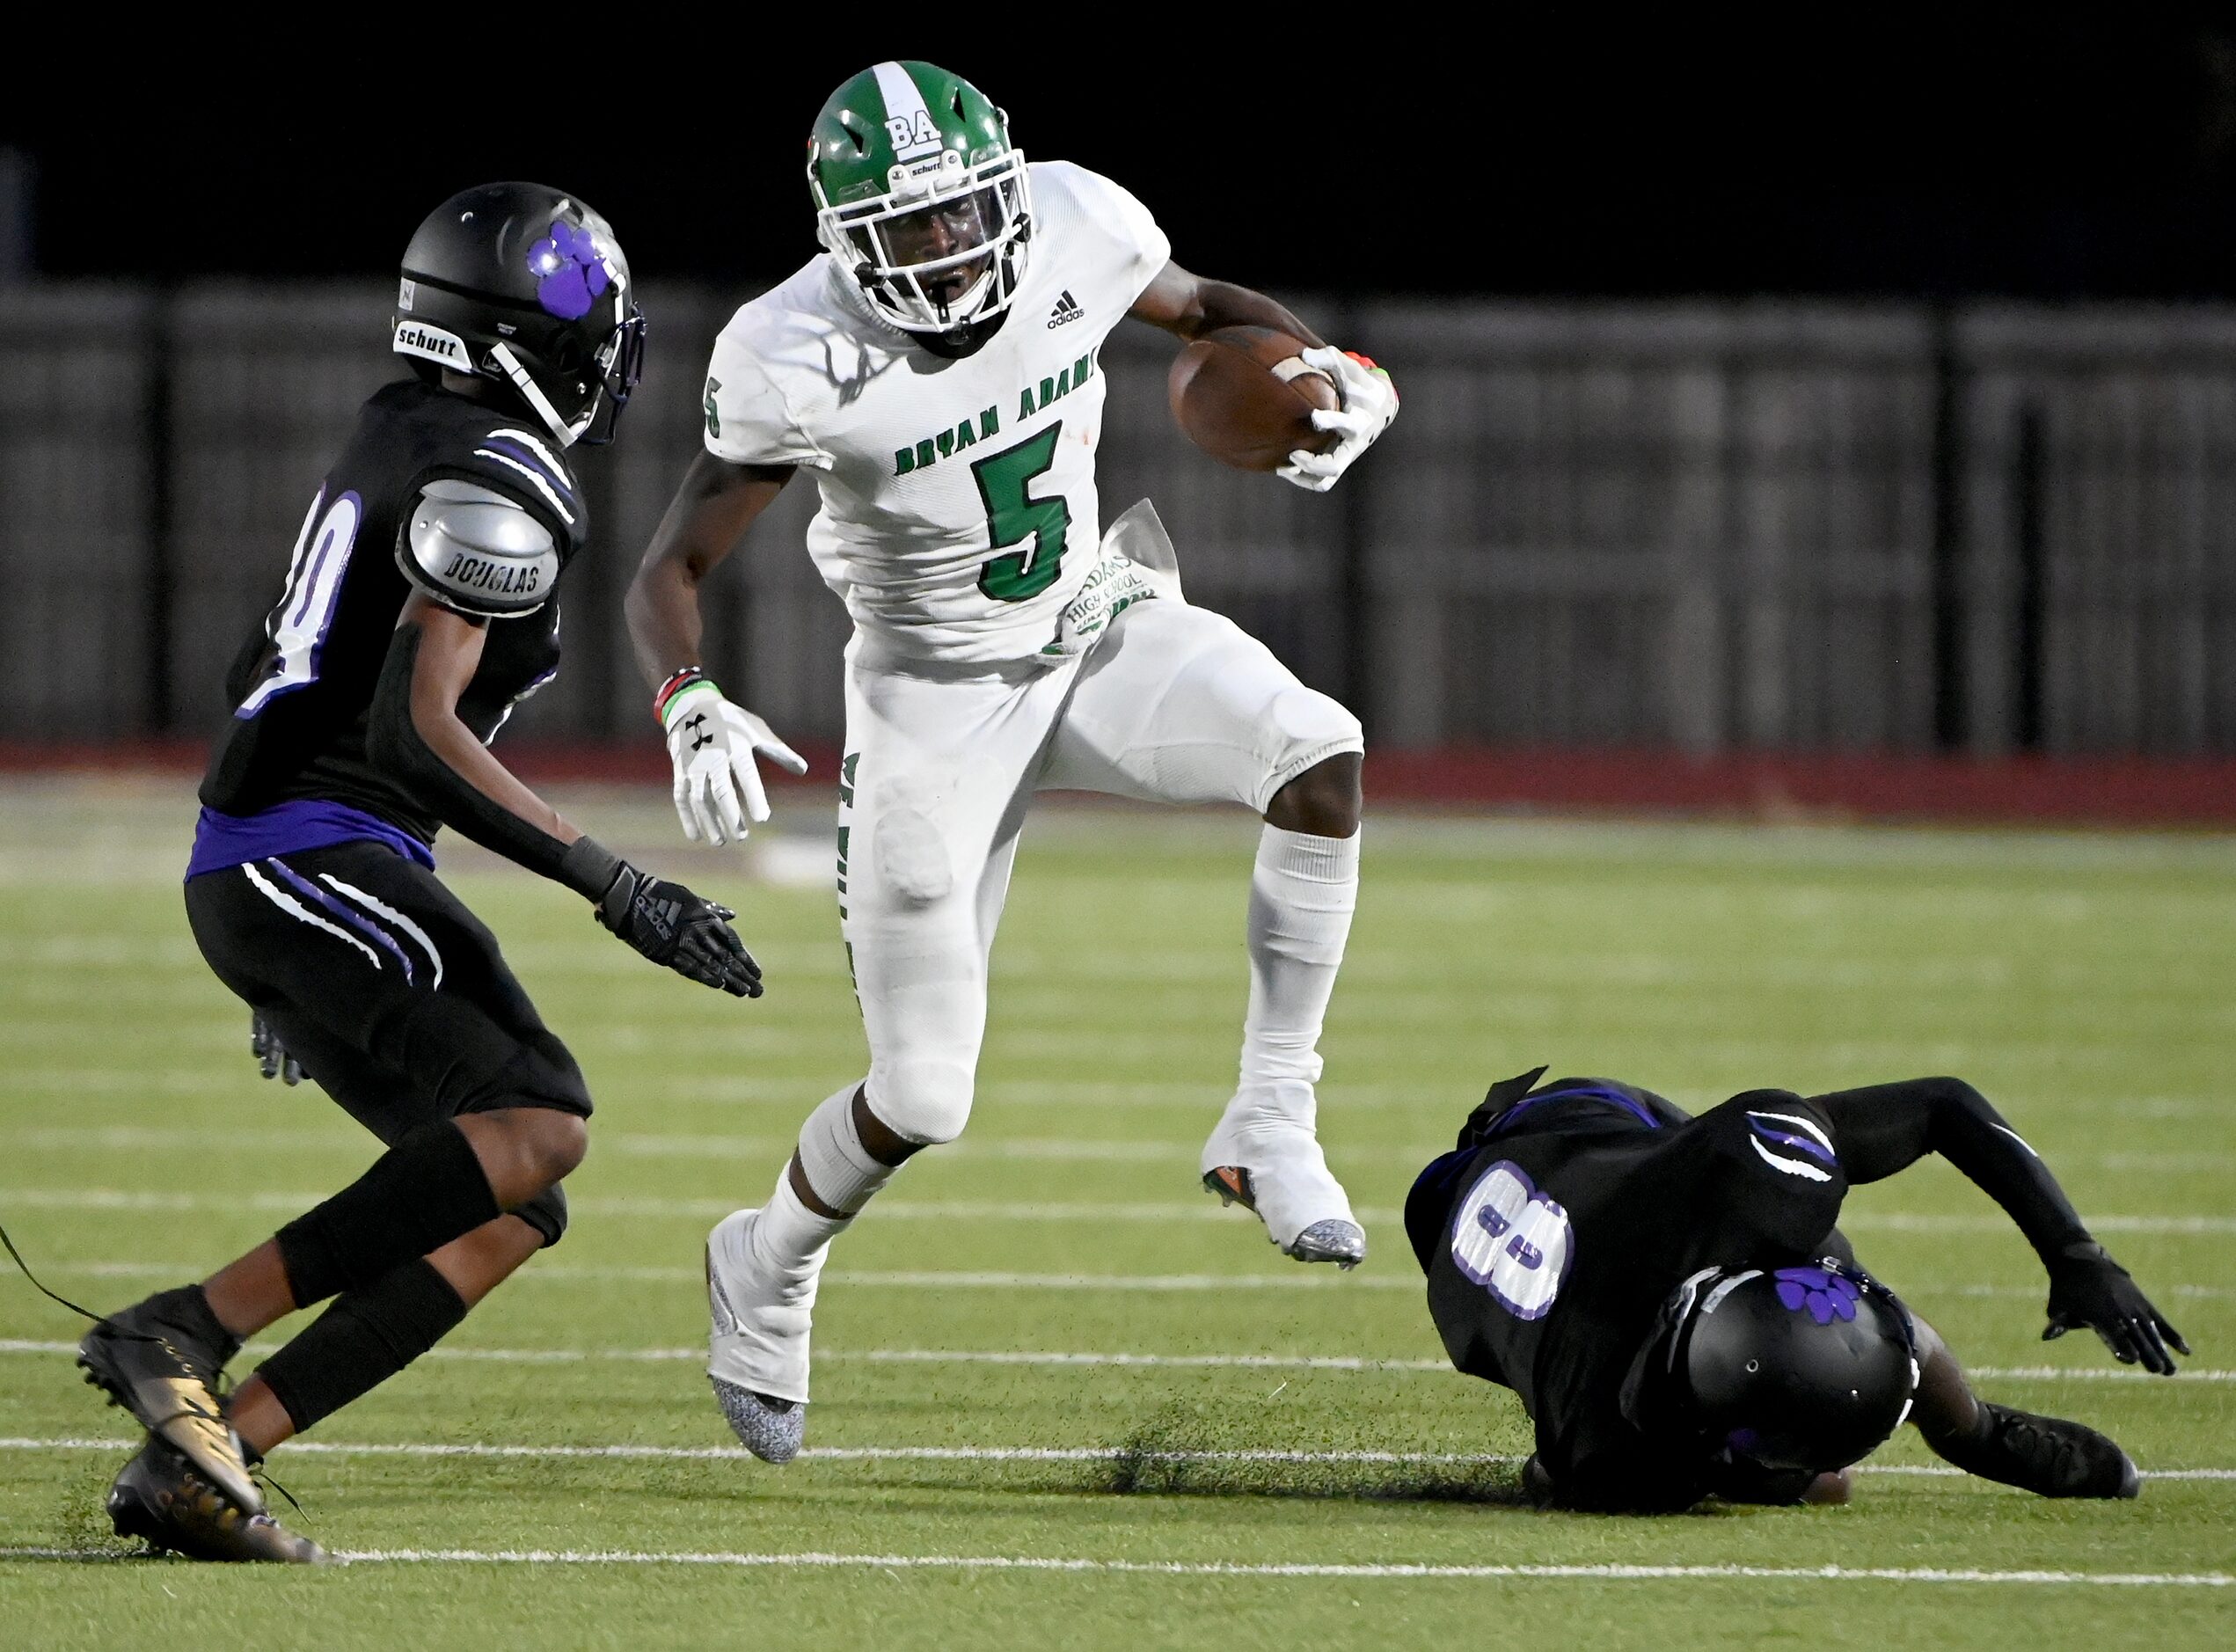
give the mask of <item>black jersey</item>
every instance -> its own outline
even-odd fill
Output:
[[[1676,1509],[1712,1490],[1715,1466],[1705,1459],[1675,1459],[1625,1420],[1621,1390],[1667,1297],[1690,1276],[1709,1266],[1792,1265],[1847,1251],[1833,1227],[1847,1184],[1823,1111],[1786,1091],[1748,1092],[1696,1118],[1650,1092],[1607,1079],[1570,1078],[1531,1089],[1534,1074],[1494,1088],[1454,1151],[1429,1165],[1414,1186],[1405,1210],[1408,1235],[1427,1276],[1430,1312],[1456,1367],[1516,1391],[1535,1422],[1537,1457],[1562,1501],[1580,1506]]]
[[[562,569],[586,542],[587,508],[563,450],[503,410],[414,379],[387,385],[365,403],[351,440],[325,477],[305,519],[281,597],[239,653],[226,683],[234,708],[200,792],[203,805],[229,815],[248,815],[292,800],[325,800],[354,807],[429,842],[438,823],[427,805],[366,758],[367,715],[410,585],[398,563],[398,550],[413,505],[427,484],[449,478],[495,491],[526,510],[551,533]],[[554,596],[521,617],[493,620],[476,673],[456,708],[459,720],[486,742],[518,699],[553,675],[559,662],[559,604]]]

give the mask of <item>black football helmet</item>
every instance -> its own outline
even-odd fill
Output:
[[[1709,1268],[1687,1279],[1664,1304],[1654,1334],[1633,1364],[1621,1397],[1625,1416],[1650,1436],[1688,1435],[1711,1457],[1723,1452],[1770,1469],[1830,1472],[1858,1461],[1886,1439],[1908,1415],[1920,1376],[1909,1312],[1890,1292],[1860,1270],[1828,1259],[1816,1265],[1772,1270]]]
[[[543,185],[511,182],[479,186],[452,196],[422,223],[404,254],[391,348],[415,362],[507,384],[562,444],[607,442],[640,374],[646,323],[633,299],[626,259],[604,219],[581,201]]]

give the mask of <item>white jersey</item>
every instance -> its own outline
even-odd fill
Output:
[[[1100,534],[1094,465],[1105,401],[1099,347],[1169,259],[1171,244],[1140,202],[1116,184],[1074,164],[1050,161],[1029,165],[1034,227],[1023,280],[1002,328],[972,356],[944,361],[869,312],[830,258],[820,255],[782,284],[739,309],[716,341],[705,388],[706,448],[730,463],[800,466],[814,471],[822,498],[807,543],[823,580],[844,598],[858,628],[892,655],[953,663],[1002,662],[1032,657],[1054,636],[1058,613],[1092,567]]]

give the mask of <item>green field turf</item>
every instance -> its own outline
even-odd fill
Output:
[[[828,888],[753,882],[741,858],[681,851],[659,798],[580,797],[576,819],[735,906],[771,983],[759,1004],[726,1001],[644,964],[594,927],[578,901],[458,848],[445,859],[590,1078],[599,1107],[568,1239],[505,1288],[433,1357],[274,1459],[312,1535],[362,1561],[319,1574],[33,1557],[106,1546],[99,1502],[126,1435],[60,1352],[80,1327],[11,1276],[0,1294],[0,1645],[1069,1647],[1447,1645],[2226,1646],[2236,1639],[2236,1111],[2221,1089],[2236,1036],[2236,841],[1375,818],[1358,922],[1326,1036],[1322,1133],[1367,1222],[1374,1252],[1354,1276],[1298,1268],[1195,1187],[1195,1151],[1228,1092],[1245,990],[1240,931],[1253,825],[1229,818],[1051,810],[1028,833],[995,964],[996,1002],[971,1131],[913,1164],[838,1246],[819,1312],[810,1455],[781,1472],[735,1458],[702,1378],[704,1230],[769,1188],[803,1113],[865,1062]],[[1933,1473],[1913,1437],[1885,1448],[1845,1509],[1707,1511],[1657,1521],[1545,1516],[1513,1505],[1511,1464],[1463,1461],[1527,1449],[1511,1400],[1442,1365],[1397,1212],[1410,1179],[1493,1078],[1539,1064],[1635,1078],[1692,1106],[1759,1084],[1816,1089],[1946,1070],[1994,1097],[2197,1350],[2182,1379],[2138,1380],[2081,1337],[2042,1345],[2039,1268],[1992,1204],[1937,1164],[1856,1195],[1847,1225],[1868,1262],[1939,1325],[1991,1395],[2104,1425],[2157,1477],[2131,1505],[2059,1505]],[[245,1016],[199,963],[176,895],[192,802],[183,784],[14,782],[0,793],[0,1217],[57,1289],[103,1307],[207,1270],[369,1163],[369,1144],[317,1091],[259,1084],[245,1051]],[[825,833],[812,813],[780,822],[811,870]]]

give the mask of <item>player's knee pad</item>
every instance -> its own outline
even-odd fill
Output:
[[[516,1207],[509,1213],[530,1224],[541,1236],[543,1247],[547,1248],[557,1244],[566,1230],[568,1217],[567,1201],[562,1185],[555,1183],[533,1198]]]
[[[869,1082],[866,1102],[875,1117],[903,1139],[927,1146],[952,1142],[962,1133],[971,1107],[974,1086],[973,1071],[960,1063],[932,1060],[908,1060],[874,1070]]]
[[[873,830],[873,873],[897,900],[910,906],[927,906],[947,896],[955,886],[951,852],[930,813],[909,802],[897,802],[877,815]]]

